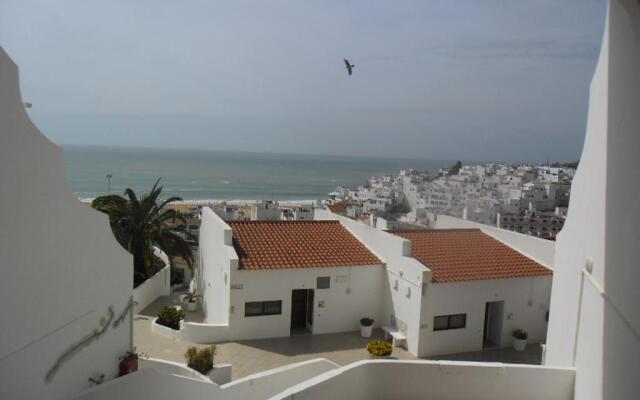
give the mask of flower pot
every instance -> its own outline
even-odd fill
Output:
[[[186,305],[187,311],[192,312],[194,312],[198,310],[198,302],[196,301],[192,301],[194,302],[186,302]]]
[[[361,325],[360,327],[361,337],[366,338],[370,338],[372,335],[373,325],[365,326]]]
[[[138,371],[138,366],[139,358],[137,354],[131,354],[121,360],[119,364],[119,376],[126,375]]]
[[[527,341],[527,339],[518,339],[514,337],[513,340],[513,346],[514,350],[519,351],[524,351],[526,347]]]

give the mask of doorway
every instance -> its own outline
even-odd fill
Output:
[[[313,289],[296,289],[292,291],[291,316],[290,334],[303,334],[311,331],[313,320],[313,301],[314,293]]]
[[[483,348],[500,347],[501,340],[503,321],[504,301],[496,301],[492,302],[487,302],[485,306],[484,333],[483,331]]]

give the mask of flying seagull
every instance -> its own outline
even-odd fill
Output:
[[[349,76],[353,75],[352,74],[352,69],[356,66],[350,63],[347,59],[344,59]]]

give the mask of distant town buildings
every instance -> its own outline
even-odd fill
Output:
[[[575,171],[574,164],[561,166],[517,165],[490,163],[475,165],[463,165],[459,163],[452,168],[439,170],[437,176],[432,176],[427,172],[420,172],[412,169],[400,171],[398,175],[386,175],[369,179],[366,185],[353,189],[340,186],[330,193],[327,206],[332,212],[355,218],[366,213],[391,219],[431,226],[433,222],[429,220],[428,215],[446,215],[548,239],[554,240],[564,223],[570,195],[571,184]],[[406,204],[410,210],[402,212],[390,212],[399,204]]]

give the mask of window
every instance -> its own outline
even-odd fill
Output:
[[[245,317],[259,316],[264,315],[277,315],[281,314],[281,309],[282,303],[281,299],[276,301],[247,302],[245,304]]]
[[[328,289],[330,288],[330,284],[331,278],[329,277],[317,277],[317,289]]]
[[[434,324],[433,331],[456,329],[466,328],[466,314],[457,314],[453,315],[434,316]]]

